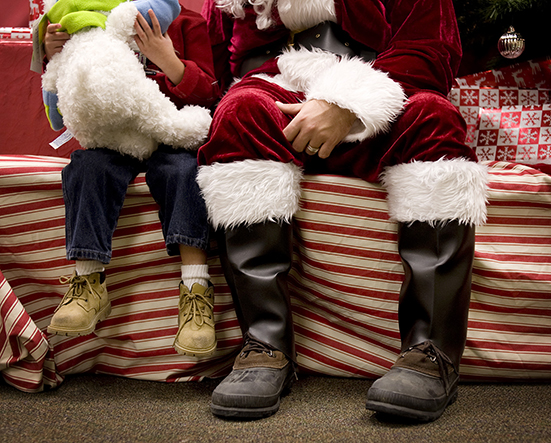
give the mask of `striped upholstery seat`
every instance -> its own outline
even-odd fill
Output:
[[[241,334],[214,245],[208,262],[216,289],[215,312],[219,348],[213,357],[200,359],[178,355],[171,346],[177,330],[179,259],[166,256],[156,206],[141,175],[131,184],[115,235],[113,260],[107,267],[107,281],[114,311],[90,336],[73,338],[48,335],[45,328],[66,289],[58,277],[71,274],[73,265],[64,258],[64,210],[60,174],[68,159],[25,155],[0,157],[0,369],[5,380],[20,390],[34,392],[59,385],[67,374],[94,372],[148,380],[179,382],[226,375],[241,341]],[[388,221],[384,190],[378,185],[346,177],[313,175],[304,177],[301,211],[296,215],[293,265],[290,282],[300,372],[336,376],[373,378],[381,375],[391,366],[399,350],[397,299],[403,274],[396,246],[396,225]],[[551,380],[551,177],[527,166],[502,162],[488,163],[491,176],[488,224],[478,229],[468,339],[461,369],[463,380]]]

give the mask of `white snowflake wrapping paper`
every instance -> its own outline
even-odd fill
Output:
[[[551,164],[551,104],[529,106],[506,106],[502,108],[480,108],[477,131],[478,135],[476,142],[476,153],[481,161],[492,160],[507,161],[525,164]]]
[[[467,124],[467,144],[476,150],[480,160],[503,160],[532,165],[551,165],[551,141],[549,120],[551,99],[551,60],[545,60],[524,62],[501,69],[483,72],[456,79],[456,83],[449,95],[450,101],[459,109]]]

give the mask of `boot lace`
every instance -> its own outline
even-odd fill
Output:
[[[240,354],[241,357],[246,357],[252,352],[262,353],[266,353],[270,357],[274,357],[273,350],[263,343],[256,340],[249,336],[245,336],[245,345],[242,350]]]
[[[409,351],[416,350],[424,353],[430,361],[438,366],[440,378],[443,382],[446,393],[446,395],[449,395],[450,381],[448,370],[448,364],[452,367],[455,374],[457,374],[457,370],[449,357],[435,345],[430,341],[426,341],[410,347],[400,356],[404,357]]]
[[[100,297],[93,289],[89,279],[84,276],[76,275],[76,274],[69,277],[65,276],[60,277],[59,280],[61,284],[70,284],[69,288],[62,300],[54,312],[57,312],[61,307],[70,303],[71,301],[80,299],[87,302],[90,294],[99,299]]]
[[[211,315],[205,313],[205,307],[208,306],[212,313],[213,305],[202,293],[193,293],[190,291],[184,295],[186,296],[180,298],[180,309],[182,309],[188,304],[186,311],[184,312],[184,316],[179,329],[181,330],[188,321],[194,321],[200,328],[205,322],[205,318],[211,318]],[[204,305],[201,308],[200,303]]]

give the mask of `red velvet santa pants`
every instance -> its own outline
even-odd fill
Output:
[[[374,183],[385,167],[413,161],[436,161],[442,158],[450,159],[461,158],[476,161],[476,154],[464,143],[466,125],[458,111],[443,95],[430,91],[421,91],[410,97],[404,111],[391,127],[389,132],[358,143],[344,143],[337,146],[328,159],[323,160],[318,157],[295,152],[282,131],[293,117],[283,114],[275,104],[275,100],[285,103],[297,103],[304,99],[302,94],[288,91],[276,85],[257,78],[248,77],[231,87],[222,99],[214,114],[209,140],[200,150],[198,156],[200,165],[207,165],[217,162],[223,163],[251,159],[261,159],[291,162],[303,167],[307,173],[327,173],[358,177]]]

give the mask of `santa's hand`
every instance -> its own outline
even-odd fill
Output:
[[[66,32],[58,31],[63,26],[60,24],[48,24],[44,37],[44,49],[46,57],[49,61],[56,53],[61,52],[66,41],[70,39],[70,35]]]
[[[321,158],[327,158],[333,150],[348,134],[356,118],[355,114],[348,110],[322,100],[311,100],[303,103],[293,104],[284,104],[279,102],[275,103],[283,113],[295,116],[283,132],[288,141],[292,143],[293,149],[298,152],[305,152],[310,155],[317,155]]]

